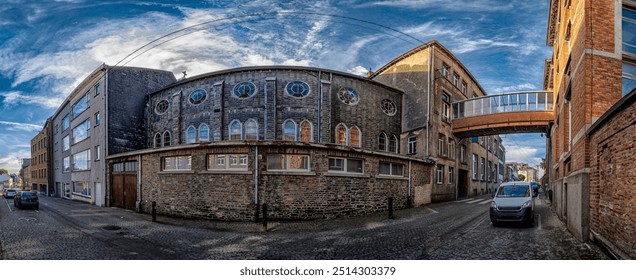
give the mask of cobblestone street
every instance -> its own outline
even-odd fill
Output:
[[[537,215],[534,228],[511,225],[493,227],[488,219],[489,195],[475,199],[435,204],[429,206],[397,211],[394,219],[388,219],[386,212],[358,218],[296,222],[270,222],[268,232],[263,231],[262,224],[177,219],[159,216],[157,224],[151,221],[151,216],[117,208],[103,208],[57,198],[41,197],[40,210],[17,210],[9,200],[0,199],[0,259],[168,259],[222,259],[226,260],[259,259],[396,259],[455,260],[490,259],[608,259],[594,244],[581,243],[572,237],[547,206],[543,199],[537,199]]]

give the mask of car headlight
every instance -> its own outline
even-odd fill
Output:
[[[527,201],[523,204],[521,208],[526,208],[531,206],[531,202],[533,202],[529,200]]]
[[[497,206],[496,204],[495,201],[491,201],[491,205],[490,206],[491,208],[495,208],[496,210]]]

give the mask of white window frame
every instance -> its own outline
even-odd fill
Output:
[[[254,119],[249,119],[245,122],[244,129],[244,134],[245,140],[258,140],[259,138],[259,127],[258,122]],[[253,124],[254,126],[255,131],[252,133],[253,132],[248,132],[248,129],[250,129],[250,125]],[[251,138],[249,137],[253,135],[255,137]]]
[[[161,160],[161,170],[164,171],[191,171],[192,167],[191,162],[192,156],[188,155],[184,156],[180,156],[162,157]],[[175,168],[170,169],[166,168],[167,164],[166,164],[168,160],[173,161],[174,161],[174,164]],[[183,162],[187,162],[185,164],[185,168],[179,168],[181,167]]]
[[[311,158],[309,155],[301,154],[268,154],[268,160],[267,171],[272,171],[277,172],[275,171],[294,172],[311,172]],[[307,164],[306,168],[292,168],[291,163],[293,157],[300,157],[306,159]],[[276,168],[271,168],[269,163],[272,157],[282,157],[283,165],[282,169]]]
[[[162,142],[162,147],[167,146],[171,146],[172,140],[171,134],[170,132],[166,130],[166,132],[165,130],[162,136],[162,139],[161,144]],[[166,141],[166,133],[168,137],[168,141]]]
[[[478,178],[478,157],[477,155],[473,153],[472,156],[472,174],[471,179],[476,181]]]
[[[313,142],[314,141],[313,136],[313,124],[308,120],[304,120],[299,124],[298,131],[299,131],[298,136],[299,134],[298,139],[301,141],[303,141],[302,136],[303,128],[303,124],[309,124],[309,128],[308,126],[309,132],[309,142]]]
[[[238,120],[234,120],[230,122],[228,129],[228,140],[243,140],[243,124]],[[238,124],[238,127],[234,132],[238,132],[238,134],[237,133],[233,133],[233,127],[236,124]],[[234,135],[238,135],[239,136],[239,139],[232,139],[232,135],[233,137]]]
[[[384,176],[403,177],[404,177],[404,173],[405,165],[403,164],[388,162],[379,161],[379,169],[378,174]],[[398,166],[401,167],[401,174],[394,174],[394,169],[393,171],[394,166]],[[382,167],[383,165],[386,166],[388,165],[389,169],[389,173],[383,173],[382,171]]]
[[[443,184],[444,182],[444,172],[445,166],[443,165],[437,165],[436,168],[436,183],[439,184]]]
[[[198,133],[197,128],[191,125],[186,129],[185,134],[185,144],[192,144],[197,142],[197,135]]]
[[[207,170],[215,171],[222,170],[236,170],[247,171],[249,167],[248,165],[249,163],[248,154],[207,154],[207,164],[208,162]],[[237,158],[239,164],[232,164],[232,158]]]
[[[413,135],[408,137],[408,154],[415,154],[417,153],[416,149],[417,145],[417,136]]]
[[[297,141],[298,139],[298,126],[295,121],[291,120],[292,119],[288,119],[284,121],[282,125],[282,134],[281,136],[283,141]],[[291,136],[287,133],[287,126],[288,124],[292,124],[293,126],[293,134],[292,140],[290,140],[286,139],[287,136]]]
[[[379,135],[378,140],[378,149],[382,151],[388,151],[388,139],[387,135],[383,132]]]
[[[333,157],[328,157],[329,162],[328,165],[328,172],[331,173],[352,174],[364,174],[365,172],[365,159],[355,158]],[[360,172],[354,172],[348,171],[349,163],[349,161],[361,161],[362,165],[362,171]],[[330,165],[331,160],[341,160],[342,162],[342,170],[335,170],[331,169],[331,163]]]
[[[348,138],[348,145],[356,147],[361,147],[362,145],[362,133],[360,129],[356,126],[353,126],[349,128],[348,135],[347,140]],[[351,135],[354,130],[356,130],[358,134],[358,143],[353,143],[351,142],[352,138]]]

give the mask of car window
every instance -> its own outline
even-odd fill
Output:
[[[498,189],[496,197],[529,197],[530,193],[529,189],[527,185],[509,185],[507,186],[502,186]]]
[[[35,197],[35,195],[31,193],[22,193],[21,196],[27,198],[31,198]]]

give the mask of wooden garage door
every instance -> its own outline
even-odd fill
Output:
[[[126,173],[116,173],[112,175],[112,205],[116,207],[124,208],[128,209],[135,210],[135,206],[137,198],[137,178],[136,174]]]

